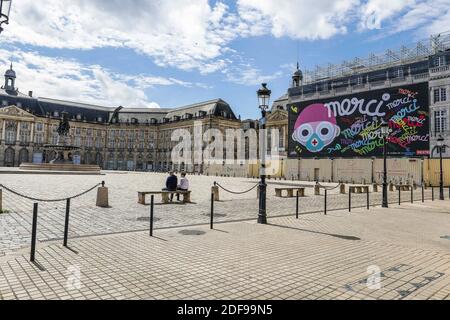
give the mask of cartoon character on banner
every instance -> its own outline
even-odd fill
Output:
[[[329,117],[328,110],[324,104],[312,104],[305,108],[300,114],[297,119],[294,127],[294,131],[292,135],[293,140],[304,146],[309,151],[315,153],[322,151],[327,146],[331,144],[340,134],[340,129],[337,125],[336,117],[334,116]]]

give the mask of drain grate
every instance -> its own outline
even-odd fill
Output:
[[[447,236],[443,236],[440,238],[450,240],[450,236],[446,235]]]
[[[178,232],[181,234],[184,235],[204,235],[206,232],[198,230],[182,230]]]

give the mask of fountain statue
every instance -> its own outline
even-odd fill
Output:
[[[100,167],[97,165],[83,165],[74,163],[73,153],[81,150],[81,148],[70,144],[69,141],[70,124],[69,122],[68,113],[64,111],[57,129],[58,137],[57,144],[46,144],[43,146],[44,158],[44,163],[24,163],[20,165],[20,169],[25,170],[39,170],[62,171],[66,172],[69,171],[81,172],[83,171],[90,174],[100,174]]]
[[[57,145],[48,144],[44,145],[44,151],[46,155],[51,155],[54,151],[55,157],[48,162],[54,164],[73,164],[73,152],[81,149],[81,148],[67,144],[68,137],[70,130],[70,125],[67,112],[62,112],[62,116],[57,130],[58,136]]]

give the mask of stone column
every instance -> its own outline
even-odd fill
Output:
[[[6,137],[6,120],[3,120],[2,133],[2,141],[5,141]]]
[[[34,129],[35,123],[33,122],[31,122],[31,126],[30,137],[30,142],[33,143],[34,143],[35,139],[34,141]]]
[[[17,125],[16,138],[16,143],[19,142],[20,136],[20,126],[21,122],[17,121]]]

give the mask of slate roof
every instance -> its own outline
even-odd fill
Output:
[[[109,107],[70,101],[61,100],[46,98],[37,98],[28,96],[17,91],[7,91],[0,88],[0,107],[15,105],[37,116],[45,117],[48,116],[53,117],[57,111],[59,117],[63,111],[68,112],[69,119],[75,119],[84,120],[88,122],[98,122],[100,116],[102,122],[110,122],[117,107]],[[230,119],[237,119],[229,104],[221,99],[212,100],[176,108],[122,108],[118,113],[118,118],[119,122],[131,122],[135,119],[140,123],[145,123],[155,119],[159,122],[166,118],[172,121],[178,117],[182,120],[187,113],[193,116],[199,116],[199,112],[204,110],[205,114],[213,114],[217,116],[225,116]]]

